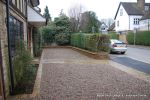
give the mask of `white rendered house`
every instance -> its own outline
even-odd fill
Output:
[[[119,33],[126,31],[137,29],[140,29],[140,26],[143,26],[139,24],[142,24],[142,22],[140,22],[142,18],[145,14],[145,10],[149,9],[147,8],[150,7],[150,3],[145,3],[145,0],[137,0],[137,2],[120,2],[119,7],[118,7],[114,20],[115,18],[115,31]]]

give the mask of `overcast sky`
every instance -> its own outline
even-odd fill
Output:
[[[83,6],[85,10],[92,11],[94,11],[98,17],[100,19],[107,18],[105,19],[110,18],[114,18],[116,12],[119,4],[121,2],[135,2],[138,0],[40,0],[40,4],[39,7],[40,7],[42,11],[42,15],[44,10],[44,9],[46,5],[47,5],[49,9],[49,13],[50,13],[52,18],[57,17],[59,14],[62,8],[65,14],[66,13],[68,16],[68,11],[71,6],[73,6],[77,4],[79,4]],[[150,2],[150,0],[146,0],[146,2]]]

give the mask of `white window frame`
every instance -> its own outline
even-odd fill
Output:
[[[120,16],[123,16],[123,9],[120,9]]]
[[[117,27],[119,27],[119,21],[117,21]]]
[[[145,6],[145,11],[148,11],[149,10],[149,6]]]
[[[133,21],[134,26],[135,25],[139,25],[139,20],[141,19],[137,18],[134,18]]]

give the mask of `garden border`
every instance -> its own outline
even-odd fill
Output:
[[[9,100],[20,100],[28,97],[31,98],[32,98],[38,95],[40,91],[40,87],[42,74],[42,67],[43,53],[40,59],[39,67],[38,68],[36,77],[35,82],[33,89],[33,92],[30,94],[22,94],[11,96],[8,97]],[[33,60],[33,62],[34,62],[34,61]]]

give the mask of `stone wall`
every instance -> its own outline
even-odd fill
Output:
[[[9,88],[8,73],[8,49],[7,36],[6,21],[6,7],[0,0],[0,40],[2,53],[2,57],[3,61],[2,63],[4,71],[3,75],[4,73],[4,77],[5,85],[6,94],[7,96],[9,92]]]
[[[9,95],[9,76],[8,78],[9,74],[9,69],[8,54],[8,44],[7,35],[6,20],[6,5],[2,2],[0,0],[0,40],[1,46],[2,56],[3,62],[2,66],[3,64],[4,74],[5,85],[6,89],[5,87],[6,91],[6,95]],[[22,22],[23,22],[23,28],[24,40],[27,41],[27,19],[21,16],[18,12],[13,9],[11,9],[10,12],[10,14],[18,20]]]

